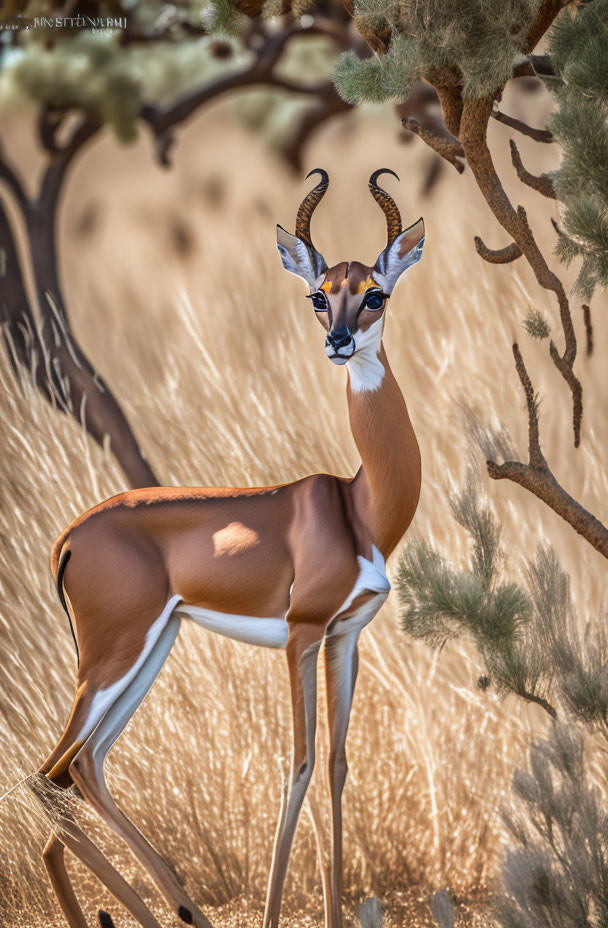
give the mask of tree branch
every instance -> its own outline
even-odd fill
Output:
[[[24,285],[24,278],[7,215],[0,200],[0,280],[2,292],[1,314],[4,338],[15,372],[20,365],[29,372],[39,390],[61,411],[74,417],[101,446],[108,437],[111,448],[132,486],[158,486],[157,479],[141,452],[124,413],[108,387],[95,370],[73,337],[61,293],[57,262],[55,228],[57,204],[67,171],[75,156],[101,127],[86,117],[78,121],[67,143],[60,148],[56,143],[56,132],[63,117],[49,115],[39,121],[39,129],[45,136],[44,146],[51,156],[37,196],[31,200],[23,196],[17,198],[26,224],[31,262],[38,300],[40,323],[33,314]]]
[[[39,140],[43,149],[53,156],[59,149],[57,141],[57,134],[61,126],[68,114],[66,110],[51,109],[45,106],[42,106],[39,114],[37,127]]]
[[[540,286],[555,293],[558,304],[565,343],[563,356],[550,344],[550,354],[553,362],[569,386],[572,394],[574,443],[576,448],[580,443],[580,433],[582,417],[582,388],[573,370],[577,344],[568,300],[561,281],[549,268],[532,234],[525,211],[520,205],[516,212],[509,200],[497,174],[487,143],[486,132],[493,105],[493,96],[480,100],[468,100],[464,102],[460,138],[465,155],[480,189],[496,218],[518,246],[530,265]]]
[[[0,302],[0,320],[2,324],[2,332],[12,366],[16,373],[19,365],[27,369],[41,388],[47,378],[40,379],[37,370],[35,344],[37,333],[37,324],[27,294],[16,245],[3,201],[0,197],[0,291],[2,295]]]
[[[529,446],[529,463],[532,467],[539,468],[547,467],[546,461],[542,453],[540,445],[538,413],[538,401],[517,343],[512,346],[516,370],[525,395],[528,416]]]
[[[527,53],[531,53],[552,24],[554,20],[561,11],[571,0],[543,0],[537,12],[535,17],[528,30],[525,44]]]
[[[550,507],[553,511],[567,522],[601,554],[608,559],[608,530],[598,519],[585,509],[564,490],[554,477],[547,464],[540,446],[537,398],[517,344],[513,345],[516,369],[525,394],[528,417],[529,447],[529,464],[509,460],[501,465],[489,459],[486,463],[489,476],[493,479],[507,479],[522,486]]]
[[[486,261],[493,264],[506,264],[512,262],[521,256],[522,252],[518,245],[514,242],[498,250],[489,249],[479,236],[475,236],[474,241],[477,252]]]
[[[434,83],[440,102],[445,125],[449,133],[457,140],[460,138],[460,128],[463,110],[463,102],[459,75],[453,75],[455,81],[454,85],[440,82]]]
[[[590,306],[586,304],[582,305],[583,316],[586,334],[586,352],[589,357],[593,352],[593,328],[592,324]]]
[[[79,118],[67,142],[61,147],[57,146],[53,131],[43,119],[39,124],[39,131],[47,134],[47,142],[50,159],[43,176],[37,196],[30,201],[24,214],[29,235],[32,264],[40,312],[43,317],[47,310],[47,290],[53,293],[65,323],[69,328],[58,272],[58,263],[56,251],[56,217],[58,200],[67,172],[75,157],[101,128],[99,123],[87,116]],[[57,120],[53,120],[53,125],[58,126]]]
[[[4,159],[2,147],[0,145],[0,179],[4,181],[14,197],[20,210],[25,213],[29,205],[29,200],[21,181],[14,170]]]
[[[455,167],[460,174],[464,171],[464,152],[460,143],[457,139],[453,138],[453,140],[435,132],[429,127],[422,126],[417,119],[410,117],[403,117],[402,124],[405,129],[412,132],[420,137],[430,148]]]
[[[43,204],[48,208],[55,205],[65,175],[74,158],[81,150],[101,128],[101,124],[90,116],[84,115],[78,119],[77,123],[69,139],[61,148],[53,144],[51,160],[49,166],[45,172],[37,199],[38,204]]]
[[[491,115],[495,120],[529,137],[538,142],[545,143],[551,143],[554,141],[552,133],[550,131],[533,127],[516,118],[510,116],[497,109],[493,109]]]
[[[557,196],[551,175],[545,173],[539,176],[531,174],[524,167],[515,141],[511,138],[510,142],[511,158],[518,177],[521,181],[544,196],[551,199],[557,199]]]
[[[493,479],[509,479],[525,488],[543,502],[570,525],[603,556],[608,558],[608,529],[594,516],[586,510],[563,489],[548,468],[543,472],[538,472],[519,462],[509,462],[499,465],[492,461],[487,461],[488,474]]]
[[[256,23],[255,35],[263,40],[259,48],[250,43],[255,58],[249,66],[239,72],[220,78],[213,83],[185,94],[163,107],[147,103],[142,106],[140,116],[150,127],[156,138],[158,160],[165,167],[170,165],[169,152],[175,140],[173,132],[174,127],[188,119],[199,107],[229,91],[260,85],[296,94],[319,98],[324,104],[317,111],[305,136],[318,124],[335,112],[349,109],[350,105],[342,102],[338,105],[338,95],[330,82],[324,81],[314,84],[303,84],[275,74],[274,69],[279,63],[288,44],[292,39],[309,35],[330,35],[335,38],[335,30],[330,29],[324,20],[317,20],[309,26],[297,28],[287,28],[275,36]]]
[[[553,65],[549,55],[546,54],[540,55],[529,54],[524,61],[518,62],[513,69],[513,78],[526,77],[549,76],[555,76]]]
[[[538,705],[542,708],[553,718],[557,718],[557,712],[553,705],[543,698],[524,689],[516,690],[516,694],[526,701]]]
[[[288,162],[298,171],[302,169],[302,158],[305,144],[318,127],[333,116],[350,111],[353,108],[338,95],[332,80],[325,85],[325,90],[318,94],[318,102],[305,110],[297,127],[281,150],[282,154]]]

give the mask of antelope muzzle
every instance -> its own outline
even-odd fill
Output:
[[[344,364],[351,358],[355,351],[355,341],[347,325],[339,328],[332,327],[326,338],[325,345],[325,351],[329,359],[334,363],[340,365]]]

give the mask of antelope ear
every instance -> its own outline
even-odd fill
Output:
[[[327,265],[323,257],[312,245],[308,245],[300,238],[289,233],[279,225],[277,225],[277,244],[284,268],[288,271],[295,274],[305,280],[312,290],[318,286],[319,279],[327,269]]]
[[[404,271],[420,260],[425,238],[424,220],[421,218],[398,236],[392,243],[386,247],[379,257],[374,268],[374,276],[382,286],[385,293],[390,294]]]

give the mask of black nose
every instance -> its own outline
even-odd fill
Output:
[[[351,343],[351,334],[347,325],[340,328],[334,328],[327,334],[327,340],[331,346],[336,350]]]

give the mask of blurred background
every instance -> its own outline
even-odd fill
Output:
[[[347,259],[372,263],[385,244],[385,219],[367,191],[368,177],[379,166],[396,170],[401,180],[385,179],[407,225],[423,214],[428,232],[423,259],[401,282],[390,305],[384,343],[419,438],[423,465],[422,496],[408,537],[431,540],[457,565],[466,560],[468,537],[451,516],[446,494],[461,481],[471,459],[485,463],[467,433],[463,409],[471,408],[494,428],[507,428],[523,461],[527,444],[526,412],[510,346],[519,340],[539,391],[543,450],[558,480],[592,512],[599,512],[607,493],[603,293],[594,301],[594,353],[581,352],[577,370],[586,396],[581,449],[572,448],[569,394],[545,348],[521,328],[531,306],[556,327],[557,309],[522,261],[500,266],[480,261],[472,239],[479,234],[491,249],[506,243],[468,168],[461,174],[403,128],[395,104],[340,106],[303,134],[300,100],[288,88],[238,87],[212,96],[169,130],[159,127],[164,103],[196,84],[224,80],[279,33],[264,24],[246,40],[192,37],[179,65],[133,38],[132,48],[149,59],[146,94],[158,102],[148,122],[133,129],[124,111],[129,74],[139,65],[104,62],[104,35],[68,39],[62,47],[7,48],[0,83],[2,156],[40,211],[39,185],[78,129],[77,118],[40,120],[46,94],[80,94],[89,120],[108,86],[118,88],[102,123],[64,168],[55,215],[60,292],[54,311],[59,338],[70,344],[62,318],[94,374],[108,383],[145,461],[162,484],[247,486],[288,482],[315,471],[351,475],[359,465],[348,424],[344,371],[327,362],[320,328],[298,279],[284,273],[276,250],[275,223],[292,230],[310,168],[324,167],[331,185],[313,220],[314,243],[331,264]],[[465,639],[433,652],[401,631],[396,593],[361,638],[361,667],[348,743],[350,773],[345,792],[345,879],[349,925],[360,902],[371,894],[384,900],[386,925],[433,924],[428,904],[436,889],[451,890],[460,924],[481,924],[498,874],[507,833],[499,811],[512,802],[511,779],[532,738],[545,732],[550,721],[541,708],[477,688],[484,663]],[[155,688],[108,759],[108,781],[118,802],[175,868],[217,925],[260,925],[274,832],[291,747],[289,685],[283,655],[230,642],[186,624]],[[7,344],[0,353],[2,396],[0,477],[1,793],[38,767],[64,726],[73,690],[76,654],[47,568],[51,543],[72,517],[130,485],[107,440],[99,444],[80,423],[88,414],[62,373],[50,403],[36,362],[23,363],[32,343],[8,322]],[[601,620],[604,594],[603,559],[548,508],[514,483],[480,480],[502,529],[505,576],[519,583],[537,544],[550,539],[570,577],[573,602],[584,622]],[[0,804],[0,924],[33,928],[62,925],[39,855],[49,828],[22,786]],[[323,705],[319,760],[292,854],[284,907],[286,924],[302,926],[322,923],[321,864],[328,843]],[[498,171],[514,203],[524,203],[539,246],[551,261],[558,205],[520,184],[511,167],[508,144],[515,130],[494,120],[487,135]],[[336,33],[298,39],[282,72],[284,79],[326,84],[337,55],[352,38],[349,26],[326,17]],[[48,268],[37,277],[27,250],[36,242],[13,179],[3,170],[6,214],[21,261],[23,282],[32,306]],[[543,126],[553,102],[539,81],[507,85],[501,109],[535,126]],[[166,926],[173,923],[146,875],[90,815],[96,839]],[[75,860],[69,864],[91,925],[98,907],[117,907]],[[517,136],[524,163],[536,175],[558,167],[559,149]],[[586,333],[580,299],[572,299],[572,315],[581,346]],[[423,94],[414,111],[432,119],[438,104]],[[19,290],[5,277],[4,304]],[[593,760],[595,780],[603,788],[602,762]],[[560,267],[567,289],[576,275]],[[24,78],[27,55],[38,62]],[[133,923],[120,911],[116,924]]]

